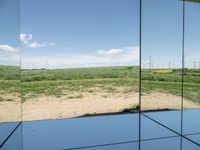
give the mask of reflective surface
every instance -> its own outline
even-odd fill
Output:
[[[199,44],[200,4],[190,0],[186,2],[175,0],[116,0],[87,0],[81,1],[75,0],[63,1],[41,1],[21,0],[21,32],[20,37],[22,49],[22,60],[20,60],[19,31],[19,0],[0,0],[0,21],[0,38],[0,150],[54,150],[58,149],[73,150],[77,149],[110,150],[127,150],[131,149],[142,150],[169,150],[200,150],[200,106],[199,102],[200,96],[200,88],[199,84],[200,70]],[[141,66],[139,66],[139,25],[141,29]],[[21,100],[23,104],[23,125],[21,118]],[[139,14],[140,1],[142,10]],[[143,24],[139,24],[139,16],[141,20]],[[139,85],[139,79],[141,83],[141,92]],[[141,78],[138,77],[141,70]],[[141,95],[141,107],[139,100]],[[140,107],[142,113],[138,113]],[[20,71],[20,61],[22,65]]]
[[[100,145],[113,143],[117,143],[131,141],[138,141],[138,133],[139,129],[138,125],[138,115],[117,115],[115,116],[92,117],[86,118],[74,119],[70,119],[50,121],[44,121],[24,122],[23,128],[24,149],[30,150],[41,149],[56,149],[71,148],[84,147],[96,145]],[[52,134],[54,136],[48,136]],[[47,142],[49,144],[44,144]]]
[[[22,32],[21,36],[22,56],[22,72],[23,116],[24,121],[52,119],[72,118],[83,116],[95,116],[101,114],[110,114],[132,112],[137,112],[139,107],[138,93],[139,73],[139,42],[139,0],[86,0],[82,1],[76,0],[50,0],[42,0],[21,0],[21,28]]]
[[[170,149],[175,150],[199,150],[200,146],[178,135],[174,132],[166,128],[146,117],[142,116],[143,123],[141,128],[142,134],[142,138],[140,142],[136,139],[138,139],[137,129],[138,131],[138,115],[118,115],[114,116],[109,116],[95,117],[83,118],[48,121],[42,121],[24,122],[23,128],[23,132],[24,150],[32,150],[36,149],[40,150],[46,149],[50,150],[59,149],[88,149],[106,149],[110,150],[114,149],[125,150],[133,149],[137,150],[140,144],[142,150],[147,150],[152,149],[159,150],[161,149],[166,150]],[[169,116],[173,116],[173,114],[169,114]],[[172,119],[171,123],[175,123]],[[154,115],[156,116],[156,112]]]
[[[199,130],[200,123],[199,114],[200,116],[200,111],[199,109],[195,109],[193,110],[184,110],[183,113],[184,111],[183,126],[183,134],[199,133],[200,133],[200,128]]]
[[[13,133],[11,137],[10,135],[10,137],[0,149],[3,150],[23,150],[23,146],[22,135],[22,125],[20,124]]]
[[[15,142],[15,146],[16,150],[21,149],[22,145],[22,138],[18,136],[22,135],[21,134],[21,130],[14,133],[21,121],[21,97],[20,73],[21,75],[20,68],[20,56],[19,33],[19,0],[1,0],[0,3],[0,149],[10,149],[3,146],[6,141],[11,137],[13,133],[20,138]]]
[[[175,0],[150,0],[142,0],[142,32],[141,63],[142,70],[141,83],[141,111],[158,111],[160,116],[155,115],[155,116],[150,113],[145,113],[145,115],[166,126],[168,126],[172,129],[180,133],[181,131],[181,119],[182,99],[181,95],[182,85],[182,77],[181,73],[182,69],[182,28],[182,18],[183,2]],[[175,123],[172,127],[170,125],[171,119],[161,111],[171,111],[174,110],[181,110],[179,111],[174,111],[173,120]]]
[[[196,135],[192,135],[186,136],[190,139],[200,144],[200,142],[199,135],[196,133],[200,133],[200,121],[199,117],[200,113],[200,54],[200,32],[199,28],[200,22],[200,4],[196,3],[186,2],[185,7],[185,57],[185,61],[184,80],[184,98],[190,100],[196,104],[196,105],[192,107],[195,110],[184,110],[183,113],[183,135],[187,135],[192,133]],[[185,102],[184,105],[184,109],[186,109],[187,108]]]

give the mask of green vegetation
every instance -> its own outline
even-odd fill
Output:
[[[96,68],[79,68],[69,69],[49,70],[42,69],[38,70],[23,70],[22,73],[22,82],[42,81],[49,81],[68,80],[73,80],[92,79],[103,79],[108,78],[112,79],[119,78],[138,78],[138,72],[139,68],[137,67],[100,67]]]
[[[65,91],[76,92],[93,92],[94,87],[97,87],[99,91],[102,91],[110,93],[119,92],[121,87],[123,89],[123,93],[134,92],[138,92],[139,68],[131,66],[124,67],[110,67],[88,68],[65,69],[55,70],[47,70],[43,69],[39,70],[22,70],[22,84],[24,101],[28,98],[37,96],[38,95],[51,95],[59,97],[67,93]],[[142,93],[149,93],[154,91],[165,92],[180,96],[181,96],[182,69],[158,69],[150,70],[146,69],[142,71]],[[200,75],[200,69],[184,69],[184,90],[185,92],[184,97],[199,103]]]
[[[65,95],[71,92],[95,92],[95,88],[97,88],[96,92],[97,91],[102,91],[106,92],[111,93],[119,91],[119,88],[122,87],[124,88],[124,93],[131,90],[138,91],[138,89],[139,69],[138,67],[132,67],[110,67],[88,68],[65,69],[55,70],[44,70],[46,69],[38,70],[22,70],[22,80],[23,100],[33,97],[41,95],[46,95],[46,96],[50,95],[58,97]]]
[[[16,95],[16,93],[18,93],[17,95],[20,95],[20,77],[21,79],[20,73],[21,75],[20,71],[20,67],[12,66],[4,66],[0,65],[0,102],[3,101],[14,101],[14,99],[12,99],[16,96],[14,96],[11,98],[9,98],[2,95],[6,94],[5,95],[11,94]]]
[[[191,2],[200,3],[200,0],[186,0],[184,1]]]
[[[109,93],[121,92],[126,93],[134,92],[138,92],[139,78],[139,68],[132,66],[126,66],[124,67],[109,67],[87,68],[64,69],[52,70],[43,69],[33,70],[22,70],[21,74],[22,74],[21,80],[22,82],[22,96],[24,101],[31,98],[42,96],[51,96],[60,97],[74,92],[79,94],[74,96],[70,95],[68,98],[73,98],[75,97],[80,98],[84,96],[80,92],[101,92],[101,91]],[[143,69],[142,72],[142,93],[161,92],[170,93],[176,95],[181,96],[182,74],[182,69]],[[19,67],[4,66],[0,66],[0,93],[7,92],[11,93],[14,92],[20,92],[20,72]],[[193,101],[200,103],[200,69],[184,69],[184,97]]]
[[[0,64],[0,95],[3,92],[11,93],[16,92],[20,92],[20,67],[12,66],[1,66]]]
[[[145,93],[149,93],[153,91],[165,92],[180,96],[182,95],[182,80],[184,80],[184,88],[183,86],[184,92],[184,98],[186,98],[198,103],[200,103],[200,69],[184,69],[184,70],[183,74],[181,69],[175,69],[172,71],[164,71],[169,69],[164,69],[160,72],[166,72],[164,73],[157,73],[161,71],[159,70],[149,70],[147,69],[142,71],[142,92]]]

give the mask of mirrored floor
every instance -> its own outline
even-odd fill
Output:
[[[144,116],[148,118],[153,121],[157,122],[158,124],[162,124],[161,125],[166,127],[180,134],[181,134],[181,111],[179,110],[177,111],[166,111],[156,112],[152,112],[142,113],[143,115]]]
[[[19,124],[16,129],[15,132],[13,132],[9,139],[8,139],[4,145],[3,144],[1,148],[0,146],[0,150],[22,150],[23,148],[22,133],[22,124]]]
[[[4,123],[0,123],[0,136],[1,134],[0,139],[0,146],[1,146],[13,131],[19,124],[19,122],[14,122],[8,123],[10,122],[6,122]]]
[[[199,144],[200,146],[200,133],[198,134],[193,134],[185,136],[187,138],[190,140],[191,140],[197,144]]]
[[[193,134],[200,133],[200,118],[199,120],[200,113],[200,109],[195,109],[191,110],[184,110],[183,113],[183,134],[187,135],[188,134]]]
[[[129,114],[125,115],[104,116],[98,117],[90,117],[69,119],[55,120],[38,121],[26,122],[23,123],[23,150],[77,150],[75,149],[91,150],[138,150],[140,146],[140,150],[196,150],[200,150],[200,146],[197,144],[200,140],[200,134],[196,134],[186,135],[185,138],[179,135],[168,127],[167,128],[161,124],[144,115],[141,115],[141,128],[139,128],[139,114]],[[7,141],[1,149],[2,150],[21,150],[22,141],[20,141],[21,135],[21,126],[20,125],[16,131],[13,134]],[[141,140],[139,140],[139,130],[141,135]],[[157,112],[157,115],[160,116],[161,114]]]
[[[139,128],[138,124],[139,116],[138,114],[134,114],[130,115],[123,115],[109,116],[95,117],[91,117],[72,119],[42,121],[24,122],[23,127],[24,150],[46,149],[51,150],[67,148],[66,149],[81,147],[85,147],[97,145],[101,145],[125,142],[129,141],[130,142],[134,142],[139,140]],[[52,134],[54,136],[48,136]],[[34,146],[29,147],[33,144]],[[49,143],[47,144],[44,143]]]

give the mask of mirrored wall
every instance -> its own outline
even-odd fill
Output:
[[[0,150],[7,141],[13,134],[15,130],[19,131],[17,134],[19,138],[13,139],[17,144],[14,149],[19,150],[22,148],[21,125],[21,94],[20,73],[21,75],[20,68],[20,55],[19,32],[19,26],[20,28],[19,19],[19,0],[1,0],[0,3]],[[5,146],[4,149],[8,149]]]
[[[182,98],[182,38],[183,2],[176,0],[150,0],[142,0],[142,37],[141,60],[141,73],[142,71],[141,79],[141,110],[145,116],[151,119],[180,133],[181,131],[181,120]],[[161,132],[160,135],[162,137],[165,132]],[[188,102],[186,100],[185,104]],[[192,107],[191,105],[188,106]]]
[[[87,131],[92,134],[87,136],[88,141],[84,143],[85,139],[84,133],[77,138],[74,134],[68,141],[68,143],[64,142],[66,147],[78,147],[82,145],[89,145],[109,143],[125,141],[139,141],[139,127],[139,47],[139,13],[140,0],[58,0],[41,0],[21,0],[21,32],[20,36],[22,52],[21,51],[22,85],[23,120],[26,128],[26,121],[47,120],[45,121],[63,119],[61,130],[65,133],[78,131],[81,133]],[[88,127],[83,131],[79,131],[80,124],[76,124],[78,120]],[[76,118],[77,121],[66,118]],[[72,123],[74,127],[73,131],[71,128]],[[67,135],[60,140],[66,139]],[[111,137],[115,134],[115,138]],[[95,138],[100,140],[94,140]]]
[[[144,150],[150,147],[157,148],[166,144],[182,150],[192,147],[196,150],[200,139],[200,54],[200,0],[194,0],[82,0],[29,0],[5,0],[0,0],[0,150],[22,150],[22,134],[25,150],[47,149],[46,145],[42,142],[41,137],[50,142],[54,148],[80,147],[84,145],[101,145],[113,143],[126,143],[129,148]],[[54,143],[55,136],[59,142]],[[23,121],[23,135],[22,133],[22,120]],[[55,135],[50,136],[45,133]]]
[[[185,3],[185,40],[184,44],[185,48],[185,56],[184,77],[184,92],[183,96],[185,100],[183,104],[184,111],[183,112],[183,134],[188,138],[200,144],[200,127],[199,129],[200,124],[200,120],[199,116],[200,112],[200,31],[199,27],[200,23],[200,1],[194,1],[196,2],[188,1],[186,2]],[[188,101],[189,103],[186,102]]]
[[[72,118],[74,117],[133,112],[137,112],[139,107],[138,93],[139,71],[139,0],[108,0],[86,0],[82,1],[74,0],[60,0],[59,3],[55,0],[51,1],[42,1],[21,0],[21,35],[22,57],[22,87],[23,117],[24,121],[30,120]]]

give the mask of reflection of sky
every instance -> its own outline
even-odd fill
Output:
[[[149,56],[151,56],[153,67],[162,68],[181,68],[182,48],[182,6],[180,1],[176,0],[143,0],[143,18],[142,33],[143,31],[142,38],[142,53],[143,67],[149,68],[149,64],[150,60]],[[186,21],[185,36],[186,36],[185,43],[185,49],[186,67],[193,67],[193,61],[200,61],[200,53],[199,49],[200,45],[200,32],[199,28],[200,20],[200,4],[192,3],[186,3]]]
[[[20,61],[19,50],[19,8],[19,1],[17,0],[1,0],[0,3],[0,64],[7,65],[19,65]]]
[[[21,28],[22,64],[24,68],[41,67],[78,67],[101,66],[138,65],[139,25],[139,0],[59,0],[59,4],[57,0],[21,0]],[[142,54],[143,66],[149,66],[149,56],[151,56],[153,66],[158,68],[167,67],[181,67],[181,59],[182,21],[182,2],[178,0],[143,0],[143,6],[142,43]],[[6,64],[12,64],[19,58],[17,57],[19,48],[17,38],[19,29],[17,9],[16,1],[8,0],[0,0],[0,15],[1,25],[0,34],[5,36],[0,36],[0,63]],[[199,39],[200,32],[199,28],[200,20],[200,4],[192,3],[186,3],[186,40],[185,44],[186,58],[186,67],[194,67],[194,60],[197,65],[200,58],[199,51],[200,43]],[[5,46],[11,46],[12,50],[5,52]]]
[[[22,58],[23,66],[26,67],[30,66],[41,67],[49,65],[53,67],[59,66],[60,67],[80,67],[99,66],[122,65],[129,65],[138,64],[138,60],[139,54],[138,55],[139,25],[139,0],[59,0],[59,4],[57,0],[21,0],[21,29],[24,34],[23,36],[32,40],[23,39],[23,43]],[[24,35],[29,33],[30,35]]]

